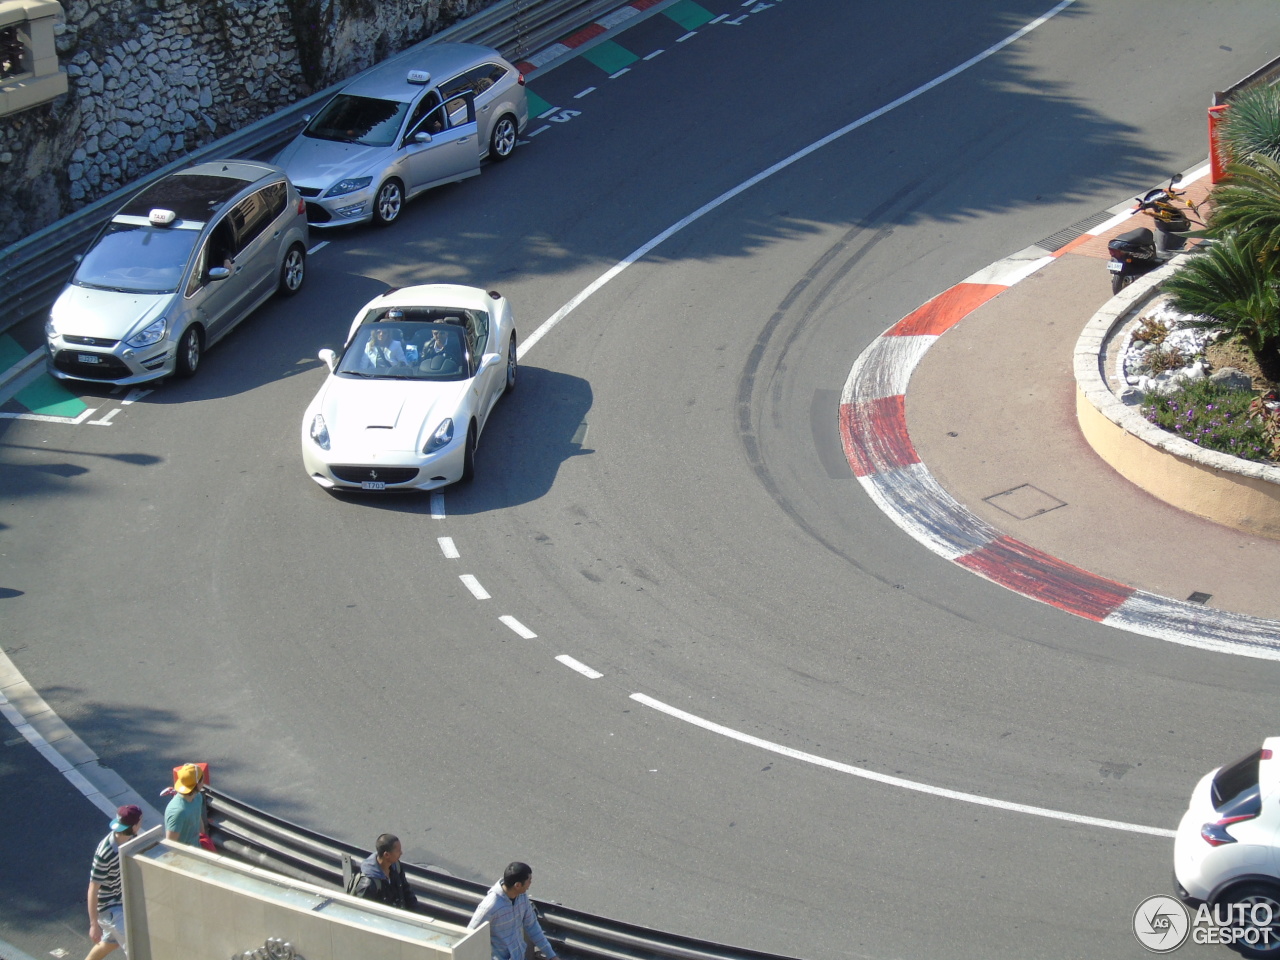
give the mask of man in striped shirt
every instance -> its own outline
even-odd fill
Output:
[[[532,881],[532,868],[521,862],[512,862],[506,869],[502,880],[493,885],[476,909],[468,924],[468,929],[475,929],[487,920],[490,925],[491,960],[525,960],[527,953],[526,936],[547,960],[556,960],[556,955],[540,926],[527,893]]]
[[[93,858],[87,895],[87,903],[90,920],[90,939],[95,943],[85,960],[100,960],[119,946],[127,956],[122,897],[121,874],[118,845],[137,835],[143,812],[136,804],[118,807],[117,815],[110,825],[111,831],[97,846]]]

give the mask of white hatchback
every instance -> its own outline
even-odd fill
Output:
[[[1182,817],[1174,840],[1174,877],[1177,895],[1189,904],[1267,904],[1273,917],[1269,948],[1240,946],[1246,956],[1280,957],[1280,737],[1268,737],[1261,749],[1230,765],[1223,766],[1204,776],[1193,790],[1188,810]]]

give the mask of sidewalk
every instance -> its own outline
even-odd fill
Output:
[[[973,311],[935,342],[918,364],[905,397],[909,434],[920,458],[945,490],[982,520],[1026,544],[1091,573],[1165,597],[1186,601],[1193,593],[1210,594],[1207,607],[1280,621],[1280,593],[1271,577],[1280,567],[1280,542],[1245,534],[1178,510],[1140,489],[1108,466],[1085,441],[1076,422],[1072,352],[1081,329],[1110,296],[1105,240],[1077,247]],[[998,497],[1025,485],[1036,488]]]

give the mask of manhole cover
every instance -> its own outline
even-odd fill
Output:
[[[1038,516],[1063,506],[1065,503],[1030,484],[1025,484],[985,498],[984,501],[1017,519],[1024,520]]]

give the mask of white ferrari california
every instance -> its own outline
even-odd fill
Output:
[[[307,409],[300,429],[304,467],[315,482],[330,490],[429,490],[473,478],[477,441],[499,397],[515,388],[517,369],[516,333],[510,305],[498,293],[460,285],[436,284],[393,289],[366,304],[354,320],[341,353],[328,349],[319,352],[330,373]]]

